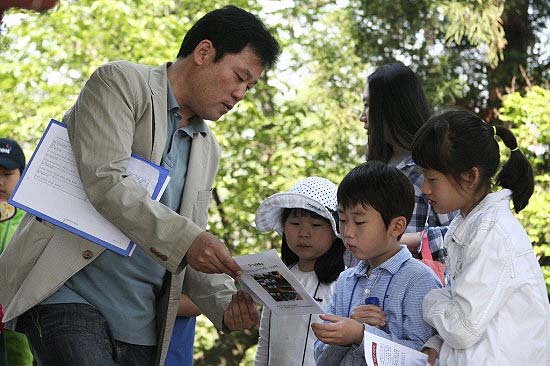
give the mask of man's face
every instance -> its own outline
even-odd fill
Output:
[[[4,167],[0,166],[0,202],[6,202],[9,197],[13,191],[20,177],[20,173],[19,169],[8,169]]]
[[[189,100],[188,107],[201,118],[214,121],[219,119],[223,115],[233,108],[236,103],[243,99],[248,89],[252,88],[257,82],[263,70],[263,67],[260,60],[248,45],[241,52],[234,54],[226,54],[217,62],[213,61],[213,55],[202,65],[201,65],[193,82],[192,88],[193,92]]]

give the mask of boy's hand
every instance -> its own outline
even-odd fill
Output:
[[[423,353],[427,354],[428,356],[428,364],[429,366],[433,366],[437,365],[437,358],[438,354],[436,350],[432,348],[424,348],[420,351]]]
[[[329,323],[313,323],[311,326],[317,338],[326,344],[337,345],[343,345],[358,344],[362,342],[364,329],[362,324],[352,319],[329,314],[321,314],[320,319],[331,322]]]
[[[383,310],[379,306],[373,305],[363,305],[354,308],[351,314],[350,318],[355,320],[361,323],[365,323],[377,327],[383,327],[386,323],[386,319]]]

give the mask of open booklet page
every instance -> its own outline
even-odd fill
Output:
[[[9,203],[56,225],[123,255],[131,255],[135,246],[122,232],[100,214],[91,204],[86,195],[81,182],[65,125],[52,119],[46,130],[9,201]],[[169,179],[167,170],[137,157],[133,156],[129,159],[127,171],[137,183],[146,189],[152,199],[158,200],[166,187]]]
[[[237,257],[235,259],[241,268],[243,273],[240,282],[242,288],[250,293],[256,301],[268,307],[274,314],[281,315],[296,315],[319,314],[325,312],[318,302],[312,298],[297,279],[279,257],[275,250],[270,250],[265,252]]]
[[[367,366],[426,366],[428,358],[426,354],[420,352],[387,339],[365,331],[364,334],[364,352]]]

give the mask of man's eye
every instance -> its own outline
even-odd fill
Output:
[[[355,221],[353,222],[357,225],[361,225],[367,222],[363,221]]]

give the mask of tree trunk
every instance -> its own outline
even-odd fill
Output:
[[[528,14],[529,0],[506,0],[502,17],[505,36],[507,44],[503,52],[503,58],[495,69],[488,69],[488,81],[489,97],[486,111],[483,114],[484,119],[491,123],[498,119],[498,110],[502,103],[502,97],[509,92],[514,90],[523,89],[526,83],[522,70],[527,70],[528,47],[534,40],[533,31],[528,18]]]

